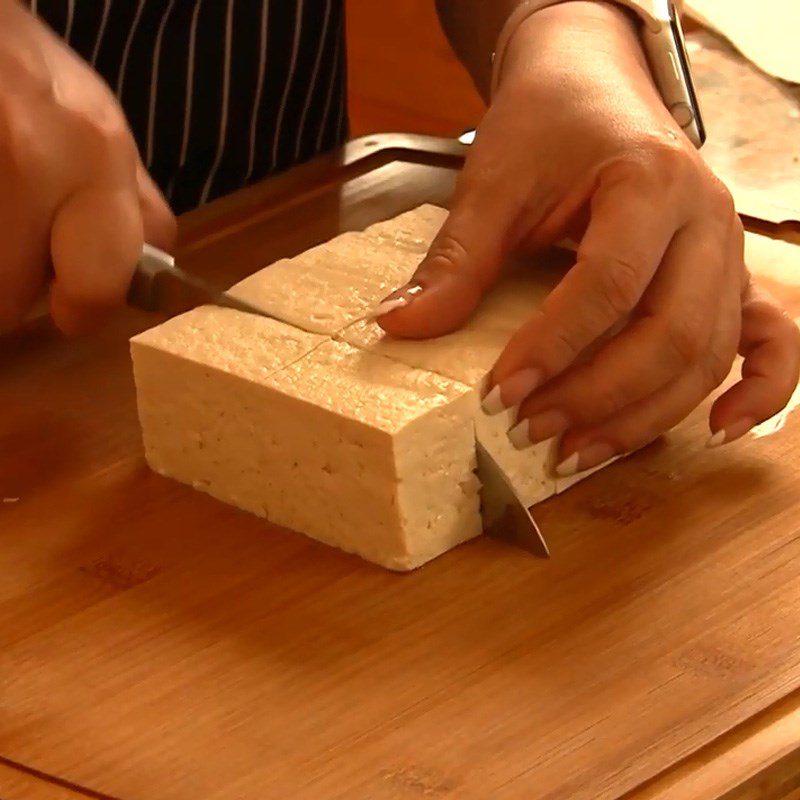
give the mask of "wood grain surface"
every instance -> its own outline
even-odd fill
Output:
[[[767,427],[745,441],[714,452],[702,449],[707,432],[702,409],[662,443],[617,464],[539,509],[555,557],[547,563],[488,540],[476,540],[409,576],[393,575],[253,518],[147,471],[141,455],[126,337],[155,321],[130,311],[98,337],[66,343],[41,323],[3,342],[0,358],[4,413],[0,421],[0,496],[16,499],[0,506],[0,755],[123,800],[403,798],[616,798],[652,781],[800,687],[800,468],[797,426]],[[186,267],[228,283],[271,260],[426,201],[445,201],[462,151],[439,141],[403,137],[357,142],[341,153],[186,217],[183,250]],[[763,265],[769,287],[800,315],[800,258],[794,248]]]
[[[64,782],[46,775],[39,774],[30,771],[21,766],[5,763],[0,758],[0,799],[5,800],[115,800],[90,791],[83,791]]]
[[[800,796],[800,693],[794,692],[748,720],[625,797],[624,800],[668,800],[688,797],[706,800],[786,800]]]

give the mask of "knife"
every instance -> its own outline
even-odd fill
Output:
[[[128,304],[146,311],[162,311],[172,314],[178,314],[200,305],[216,305],[271,318],[269,314],[212,286],[179,268],[171,255],[149,244],[145,244],[128,292]],[[530,513],[515,491],[501,467],[480,443],[476,442],[477,452],[478,476],[481,483],[481,506],[485,532],[489,535],[542,557],[550,557],[545,539]]]
[[[515,546],[541,557],[549,558],[550,552],[543,534],[531,514],[514,489],[503,470],[480,442],[476,440],[477,462],[477,473],[482,485],[481,492],[481,508],[484,525],[484,531],[487,535]]]
[[[201,305],[221,306],[265,317],[274,318],[269,314],[254,306],[212,286],[201,279],[182,270],[171,255],[149,244],[145,243],[128,291],[127,300],[129,305],[150,312],[161,311],[176,315]]]

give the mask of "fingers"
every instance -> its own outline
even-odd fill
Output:
[[[106,188],[88,187],[73,194],[60,208],[53,223],[51,234],[51,251],[55,277],[51,287],[51,313],[57,326],[67,334],[80,333],[94,326],[111,308],[124,302],[135,266],[140,256],[143,242],[143,224],[138,195],[134,187],[114,187]]]
[[[425,258],[407,285],[389,295],[386,301],[395,301],[396,309],[378,318],[380,325],[391,335],[404,338],[427,338],[442,335],[458,328],[469,318],[486,292],[495,282],[506,259],[526,231],[535,225],[541,213],[538,202],[530,198],[530,181],[520,181],[517,175],[507,175],[508,161],[481,147],[482,132],[478,138],[461,175],[448,217]],[[518,228],[524,207],[527,229]],[[494,124],[490,112],[484,121],[483,127]]]
[[[26,117],[26,105],[23,93],[17,97],[12,94],[13,103],[5,95],[0,100],[0,205],[0,240],[2,244],[2,256],[0,260],[0,332],[12,329],[22,322],[37,300],[41,298],[46,281],[49,265],[48,235],[52,213],[47,201],[52,178],[42,166],[42,157],[30,157],[25,151],[31,138],[31,127]],[[59,135],[53,131],[54,139]]]
[[[710,424],[713,435],[709,442],[710,446],[728,443],[741,437],[757,424],[766,420],[778,413],[787,405],[797,386],[800,373],[800,332],[797,326],[772,299],[749,282],[744,292],[742,310],[742,327],[739,351],[744,357],[741,380],[719,398],[711,409]]]
[[[161,192],[140,161],[137,167],[137,183],[140,207],[142,216],[144,236],[145,241],[167,252],[173,252],[177,239],[177,226],[175,217]]]
[[[135,185],[131,186],[124,168],[119,169],[120,183],[119,187],[87,187],[72,195],[60,209],[53,224],[51,239],[51,248],[55,277],[50,294],[51,313],[56,324],[64,333],[77,334],[95,327],[113,307],[124,303],[134,268],[141,254],[143,241],[147,241],[164,250],[173,250],[177,236],[175,218],[153,180],[140,162],[137,167]]]
[[[589,430],[573,430],[566,435],[561,444],[556,473],[561,477],[568,477],[600,465],[616,456],[632,452],[642,448],[685,419],[698,404],[713,388],[701,369],[695,367],[692,371],[650,397],[626,408],[615,417],[609,419]]]
[[[587,428],[570,430],[564,437],[560,445],[559,465],[555,468],[558,475],[565,477],[596,467],[615,456],[639,450],[685,419],[713,389],[725,379],[734,356],[738,334],[738,287],[735,280],[727,282],[722,298],[713,337],[709,343],[709,352],[717,354],[717,358],[701,360],[685,373],[652,395],[622,409],[615,415],[594,426]]]
[[[718,314],[709,312],[707,298],[716,294],[724,279],[725,267],[724,237],[701,226],[684,228],[673,240],[654,280],[644,296],[636,317],[615,337],[602,346],[589,362],[574,366],[528,397],[522,404],[519,414],[521,420],[511,439],[523,445],[546,440],[562,433],[571,427],[584,428],[613,416],[629,405],[649,396],[692,368],[697,361],[706,357]]]
[[[509,249],[504,241],[509,221],[496,211],[482,215],[473,200],[454,208],[410,282],[387,298],[387,302],[398,301],[405,305],[377,320],[389,334],[404,338],[427,338],[442,335],[458,328],[471,316],[485,293],[494,283]]]
[[[598,187],[592,200],[591,220],[578,251],[577,262],[529,321],[514,335],[496,363],[491,377],[504,407],[516,405],[537,386],[559,374],[573,363],[602,336],[625,321],[641,300],[659,265],[676,230],[676,219],[668,210],[675,204],[664,204],[664,213],[654,213],[650,188],[634,181],[612,181]],[[518,381],[519,374],[527,374],[529,380]]]

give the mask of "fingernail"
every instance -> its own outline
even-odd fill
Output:
[[[501,397],[501,389],[499,385],[495,385],[483,399],[481,404],[484,412],[490,415],[494,415],[500,413],[506,409]]]
[[[617,453],[612,446],[604,442],[597,442],[589,445],[562,461],[556,468],[556,474],[561,477],[571,477],[579,472],[587,470],[602,464],[614,457]]]
[[[515,373],[494,386],[484,399],[483,404],[484,411],[488,414],[492,415],[519,404],[532,392],[539,386],[542,380],[542,374],[538,369],[528,368]]]
[[[511,428],[507,433],[508,438],[516,450],[521,450],[526,449],[534,445],[529,436],[529,419],[523,419]]]
[[[511,375],[500,383],[502,396],[506,407],[519,404],[541,384],[542,380],[542,374],[540,370],[532,368],[526,368]]]
[[[566,478],[575,475],[578,471],[579,457],[579,453],[576,452],[557,465],[555,471],[558,476]]]
[[[529,419],[529,428],[528,433],[530,441],[534,443],[538,443],[546,440],[563,433],[568,429],[570,422],[566,414],[562,411],[554,409],[536,414]]]
[[[409,305],[413,299],[423,291],[423,287],[418,285],[399,290],[388,297],[384,300],[371,312],[370,316],[375,317],[381,316],[397,309],[405,307]]]
[[[706,447],[712,449],[737,440],[749,432],[755,426],[756,422],[753,418],[744,418],[729,426],[714,433],[706,442]]]
[[[408,305],[409,302],[407,298],[403,297],[399,297],[390,300],[386,300],[381,303],[371,312],[371,316],[378,317],[397,309]]]

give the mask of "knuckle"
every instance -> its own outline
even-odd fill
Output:
[[[661,137],[655,137],[648,142],[647,151],[649,155],[650,171],[657,177],[660,183],[674,181],[684,177],[695,168],[695,159],[688,149],[680,141]]]
[[[549,348],[549,359],[552,363],[549,369],[551,373],[557,372],[561,365],[571,363],[583,348],[576,333],[562,327],[557,327],[551,331],[551,348]]]
[[[467,248],[460,237],[444,229],[435,238],[421,268],[421,273],[432,272],[450,275],[457,275],[460,282],[480,296],[487,287],[486,281],[473,261]]]
[[[670,324],[667,330],[666,343],[671,357],[678,367],[685,369],[694,364],[700,357],[704,349],[703,343],[698,325],[686,319],[681,319]]]
[[[734,360],[735,353],[729,351],[724,353],[711,353],[707,361],[705,370],[706,378],[705,384],[708,391],[712,391],[722,384],[730,373]]]
[[[585,405],[576,416],[580,416],[583,423],[587,424],[597,420],[609,419],[629,403],[620,387],[612,386],[594,387],[591,397],[586,399]]]
[[[5,85],[14,87],[25,94],[28,100],[43,99],[52,99],[55,95],[55,87],[51,70],[44,56],[37,50],[15,43],[13,40],[0,50],[0,74]]]
[[[798,326],[786,309],[776,304],[774,300],[759,289],[759,294],[746,305],[746,312],[752,323],[752,327],[758,331],[757,339],[775,339],[784,340],[790,344],[796,343],[798,334]]]
[[[122,155],[131,159],[135,158],[136,149],[125,119],[114,109],[96,113],[92,113],[87,110],[82,109],[71,111],[71,121],[80,134],[91,147],[95,153],[106,156],[115,156]]]
[[[437,235],[432,244],[429,254],[429,259],[436,262],[437,268],[449,271],[455,271],[459,269],[461,264],[463,264],[467,256],[467,252],[466,248],[460,239],[448,231],[444,230]]]
[[[709,175],[709,181],[707,191],[707,201],[710,212],[715,216],[723,220],[738,220],[738,216],[736,211],[734,198],[725,184],[713,175]],[[735,222],[732,229],[736,230],[737,225]],[[738,227],[741,227],[741,222],[738,222]],[[743,242],[743,230],[741,236]]]
[[[639,302],[641,295],[641,270],[638,265],[628,260],[613,256],[607,256],[595,260],[599,274],[599,290],[603,301],[609,310],[617,317],[623,316],[633,310]]]
[[[682,142],[660,135],[643,136],[628,152],[610,165],[610,171],[619,179],[626,180],[650,190],[662,193],[666,190],[681,185],[696,168],[695,157]]]

